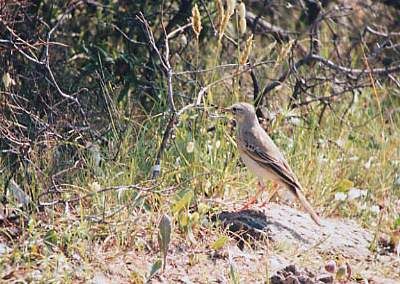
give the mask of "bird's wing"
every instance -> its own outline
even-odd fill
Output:
[[[242,150],[249,156],[259,164],[264,167],[271,169],[283,182],[296,188],[300,189],[301,187],[296,177],[285,159],[271,139],[267,136],[264,131],[265,137],[256,137],[252,131],[246,131],[242,137],[240,145]]]
[[[263,129],[256,130],[252,129],[244,132],[239,141],[238,145],[244,153],[257,162],[260,166],[270,170],[280,178],[282,182],[286,184],[288,188],[299,200],[302,205],[309,213],[314,221],[319,225],[321,225],[319,218],[312,207],[303,194],[301,186],[295,175],[292,171],[289,165],[277,147]]]

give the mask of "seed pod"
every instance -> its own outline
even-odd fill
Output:
[[[239,31],[242,35],[243,34],[246,32],[247,25],[246,18],[246,10],[245,5],[242,1],[238,6],[237,8],[239,20],[238,26],[239,24]]]
[[[228,13],[225,13],[223,19],[221,23],[221,26],[219,28],[219,42],[222,38],[224,33],[227,26],[229,22],[230,16]]]
[[[192,22],[192,26],[193,30],[197,37],[198,37],[202,29],[201,20],[201,18],[199,10],[197,5],[196,3],[192,9],[192,16],[191,20]]]
[[[253,35],[250,35],[250,36],[246,41],[245,47],[243,51],[241,52],[239,62],[242,65],[246,63],[251,52],[253,43]]]
[[[223,20],[224,18],[225,12],[224,7],[221,0],[216,0],[215,2],[217,13],[216,20],[217,18],[217,23],[216,25],[218,29],[219,30],[222,25]]]
[[[236,7],[236,0],[227,0],[227,10],[226,10],[228,15],[231,15],[229,16],[233,15],[235,7]]]

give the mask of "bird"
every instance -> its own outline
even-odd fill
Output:
[[[241,158],[247,168],[257,176],[260,187],[254,197],[250,199],[242,209],[245,209],[255,202],[260,193],[265,189],[264,180],[267,179],[286,189],[296,197],[304,208],[309,214],[316,224],[321,225],[320,219],[304,195],[302,186],[282,153],[271,138],[261,126],[256,115],[255,108],[249,103],[240,102],[222,110],[225,112],[229,112],[234,115],[236,122],[236,141],[238,150]]]

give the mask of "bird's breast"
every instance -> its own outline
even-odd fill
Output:
[[[266,179],[275,181],[279,179],[272,171],[272,170],[261,165],[244,152],[243,150],[239,148],[239,152],[242,159],[242,160],[248,169],[252,172],[261,180],[262,180]]]

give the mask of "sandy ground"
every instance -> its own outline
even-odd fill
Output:
[[[255,224],[257,234],[246,239],[243,243],[243,249],[239,249],[237,239],[244,237],[232,238],[224,247],[216,251],[210,248],[211,240],[208,235],[211,231],[206,231],[190,240],[173,238],[167,259],[167,265],[164,272],[160,271],[148,282],[155,283],[232,283],[235,277],[240,283],[265,283],[271,276],[279,274],[287,265],[294,265],[298,271],[296,276],[299,282],[275,282],[279,283],[301,283],[306,278],[310,281],[305,283],[324,283],[317,280],[329,281],[329,277],[334,278],[336,274],[328,274],[324,267],[328,260],[334,260],[338,267],[346,265],[350,271],[346,270],[346,283],[359,283],[368,279],[370,283],[400,283],[400,259],[393,254],[373,254],[368,250],[374,234],[363,229],[353,221],[334,219],[322,219],[323,227],[316,225],[307,214],[286,206],[271,204],[265,212],[247,211],[236,217],[237,212],[224,212],[233,216],[226,225],[232,225],[233,220]],[[93,278],[91,283],[141,283],[147,279],[152,265],[160,255],[158,253],[141,251],[129,251],[123,254],[99,249],[97,263],[108,263],[99,267]],[[221,222],[219,226],[225,226]]]

